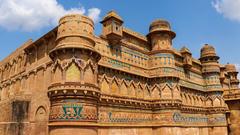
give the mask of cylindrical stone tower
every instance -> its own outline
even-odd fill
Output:
[[[160,89],[161,93],[159,97],[153,89],[152,96],[152,102],[155,102],[156,105],[160,105],[153,108],[153,112],[156,114],[162,115],[165,113],[169,113],[167,114],[173,115],[173,113],[181,113],[179,108],[180,108],[182,102],[181,101],[180,91],[179,80],[180,79],[177,72],[176,73],[175,56],[174,51],[172,47],[172,41],[173,39],[176,35],[171,29],[170,23],[165,20],[159,19],[152,22],[149,28],[149,33],[147,36],[149,43],[150,41],[151,48],[149,66],[150,64],[149,68],[151,68],[150,72],[150,76],[152,79],[151,84],[154,85],[156,84],[162,87]],[[173,130],[174,129],[170,126],[167,126],[163,127],[157,127],[153,130],[153,134],[160,135],[158,134],[169,133],[168,131]],[[180,127],[175,127],[174,130],[180,130]],[[164,109],[161,108],[164,106]]]
[[[172,39],[174,39],[176,35],[172,30],[171,32],[171,27],[168,21],[161,19],[159,19],[152,22],[149,28],[149,34],[147,36],[151,43],[152,47],[152,51],[163,50],[171,50],[172,48]]]
[[[49,135],[79,135],[77,134],[86,135],[97,135],[97,130],[96,125],[98,117],[98,102],[100,95],[100,91],[97,82],[98,66],[98,62],[100,58],[100,54],[94,50],[95,43],[94,38],[94,24],[92,20],[88,17],[77,14],[67,15],[61,18],[59,22],[57,37],[56,42],[56,46],[49,54],[53,62],[52,67],[52,80],[51,84],[48,89],[48,95],[50,100],[49,131]]]
[[[169,79],[169,80],[176,79],[178,80],[178,77],[176,73],[174,73],[176,68],[175,63],[174,51],[172,47],[172,43],[173,37],[174,39],[176,35],[171,29],[171,27],[168,21],[161,19],[159,19],[152,22],[149,28],[149,33],[147,36],[151,46],[150,59],[149,64],[151,69],[152,67],[153,69],[153,70],[151,70],[150,76],[153,77],[163,77]],[[159,71],[154,71],[154,69],[159,69],[157,70]]]
[[[200,59],[202,66],[202,72],[205,82],[205,86],[207,95],[205,101],[205,105],[207,109],[208,115],[209,118],[214,117],[218,117],[220,116],[224,118],[222,121],[222,126],[216,126],[212,128],[209,128],[209,135],[214,135],[217,133],[221,133],[219,132],[225,133],[227,132],[226,113],[227,108],[226,108],[224,100],[222,94],[223,96],[223,91],[222,86],[220,82],[220,66],[218,62],[219,58],[217,55],[213,46],[206,44],[202,47],[201,51],[201,55]]]
[[[149,28],[148,40],[151,44],[152,49],[150,53],[150,59],[149,64],[152,69],[150,73],[150,77],[160,78],[164,80],[163,83],[166,83],[172,85],[176,84],[178,82],[179,78],[175,72],[175,67],[176,69],[175,62],[174,51],[172,47],[172,40],[176,35],[171,29],[171,27],[168,21],[161,19],[159,19],[152,22]]]
[[[218,62],[219,58],[216,54],[214,47],[210,45],[206,44],[202,47],[201,51],[201,55],[200,60],[202,64],[202,71],[206,84],[206,88],[210,91],[221,91],[222,89],[220,81],[220,66]]]
[[[156,69],[156,68],[160,68],[163,69],[163,72],[160,72],[161,74],[158,72],[153,72],[155,73],[150,76],[157,76],[159,77],[164,76],[162,77],[170,76],[174,76],[174,78],[176,74],[175,74],[171,71],[175,69],[175,63],[174,52],[172,46],[172,40],[176,35],[171,29],[171,27],[168,21],[160,19],[159,19],[152,22],[149,28],[149,33],[147,36],[150,43],[152,49],[150,53],[150,67]]]

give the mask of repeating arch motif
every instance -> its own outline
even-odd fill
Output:
[[[144,85],[141,81],[137,82],[132,80],[119,79],[116,77],[107,77],[105,74],[100,77],[100,82],[101,90],[103,94],[111,94],[132,98],[136,98],[150,100],[161,100],[161,99],[165,100],[172,99],[178,99],[183,102],[181,103],[184,105],[195,107],[200,107],[204,106],[208,107],[217,106],[222,106],[222,102],[221,97],[212,95],[212,96],[207,97],[203,94],[199,92],[199,93],[195,94],[192,92],[185,89],[183,89],[178,85],[174,83],[170,85],[167,83],[156,84],[152,85],[152,86],[146,83]]]

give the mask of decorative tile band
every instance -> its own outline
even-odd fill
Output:
[[[67,120],[74,121],[84,121],[88,120],[92,121],[93,120],[97,120],[97,108],[93,106],[89,106],[79,103],[65,103],[65,104],[54,106],[51,107],[50,117],[50,121],[69,121]]]
[[[144,123],[149,122],[147,123],[164,124],[181,124],[200,125],[205,125],[209,124],[214,125],[221,125],[226,124],[226,120],[225,115],[219,114],[217,115],[209,116],[198,114],[199,115],[181,113],[179,112],[170,112],[150,113],[145,112],[147,113],[141,112],[143,113],[135,112],[124,112],[118,111],[120,112],[112,111],[100,111],[99,120],[100,123]]]
[[[217,117],[212,117],[212,118],[204,116],[200,117],[198,117],[191,115],[186,115],[176,112],[173,114],[173,118],[174,122],[180,122],[189,123],[202,122],[211,124],[218,123],[224,123],[226,122],[226,118],[225,116]]]

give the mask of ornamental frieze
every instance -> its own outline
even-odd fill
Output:
[[[153,113],[145,112],[139,111],[141,112],[132,111],[128,112],[119,110],[120,111],[108,111],[104,109],[102,111],[100,108],[99,117],[99,122],[102,123],[113,123],[117,124],[124,123],[122,124],[133,123],[137,123],[139,124],[144,123],[161,125],[174,125],[179,124],[197,126],[197,125],[201,126],[212,125],[226,125],[226,117],[223,115],[217,115],[209,116],[201,114],[189,114],[177,112],[165,112]]]
[[[190,114],[183,114],[176,112],[173,115],[173,121],[177,123],[181,122],[182,123],[188,124],[195,123],[206,123],[211,125],[212,124],[226,124],[226,116],[222,115],[218,116],[210,116],[208,117],[204,115],[200,115],[196,117],[196,115]]]
[[[96,62],[95,64],[91,59],[89,59],[86,61],[79,58],[72,57],[71,59],[66,59],[68,60],[61,61],[58,59],[56,60],[52,66],[52,71],[54,71],[58,65],[62,70],[67,70],[68,67],[71,66],[72,63],[76,64],[80,70],[84,70],[88,67],[86,66],[91,66],[94,70],[95,72],[97,68]]]
[[[94,106],[85,105],[81,103],[63,103],[65,104],[56,105],[52,106],[51,109],[49,119],[51,121],[69,121],[67,120],[76,121],[96,121],[97,119],[97,108]]]

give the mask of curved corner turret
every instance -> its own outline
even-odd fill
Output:
[[[156,77],[170,77],[178,79],[177,73],[176,75],[175,72],[175,62],[174,51],[172,47],[172,39],[175,38],[176,34],[171,30],[171,27],[168,21],[161,19],[157,19],[151,23],[149,29],[149,33],[147,36],[148,40],[150,43],[152,48],[150,52],[150,59],[149,64],[152,69],[153,67],[153,69],[150,74],[151,76]],[[155,69],[157,70],[159,71],[155,71]]]
[[[172,40],[176,35],[171,29],[170,23],[165,20],[159,19],[154,21],[150,24],[149,31],[149,35],[148,33],[147,38],[151,46],[151,51],[149,52],[150,56],[149,62],[149,66],[151,69],[149,72],[151,78],[155,78],[155,80],[151,82],[153,84],[151,85],[157,84],[161,86],[165,86],[162,91],[165,91],[165,89],[171,89],[175,92],[174,93],[173,95],[167,94],[161,97],[167,102],[174,102],[171,107],[175,107],[181,104],[180,90],[179,83],[179,79],[180,79],[176,69],[175,60],[175,56],[174,51],[172,47]]]
[[[61,18],[59,22],[57,37],[56,42],[56,46],[49,54],[53,62],[52,67],[52,77],[51,84],[48,88],[48,94],[51,104],[50,108],[49,123],[49,135],[58,135],[62,133],[65,135],[71,135],[78,132],[84,135],[97,135],[96,129],[94,125],[98,119],[98,106],[97,106],[100,96],[100,92],[97,81],[98,69],[98,62],[100,59],[100,55],[94,48],[95,44],[94,35],[94,24],[92,20],[88,17],[77,14],[73,14],[71,15],[67,15]],[[91,127],[90,129],[82,128],[82,126],[87,126]]]
[[[220,66],[218,60],[219,60],[219,56],[217,56],[216,52],[214,47],[208,44],[206,44],[202,47],[201,52],[201,56],[199,60],[201,61],[202,65],[202,72],[205,79],[207,89],[213,91],[222,91],[222,87],[220,81]]]
[[[152,51],[167,50],[171,50],[172,48],[172,39],[174,39],[176,35],[171,29],[170,23],[168,21],[160,19],[159,19],[152,22],[149,28],[149,34],[147,35],[148,39],[150,42],[152,47]]]
[[[75,49],[78,50],[80,49],[84,50],[88,50],[95,53],[96,55],[100,55],[94,50],[95,43],[94,36],[94,22],[89,18],[85,16],[78,14],[71,14],[63,17],[59,20],[59,24],[58,29],[56,43],[57,44],[55,48],[50,52],[50,57],[53,58],[54,58],[59,50]]]

